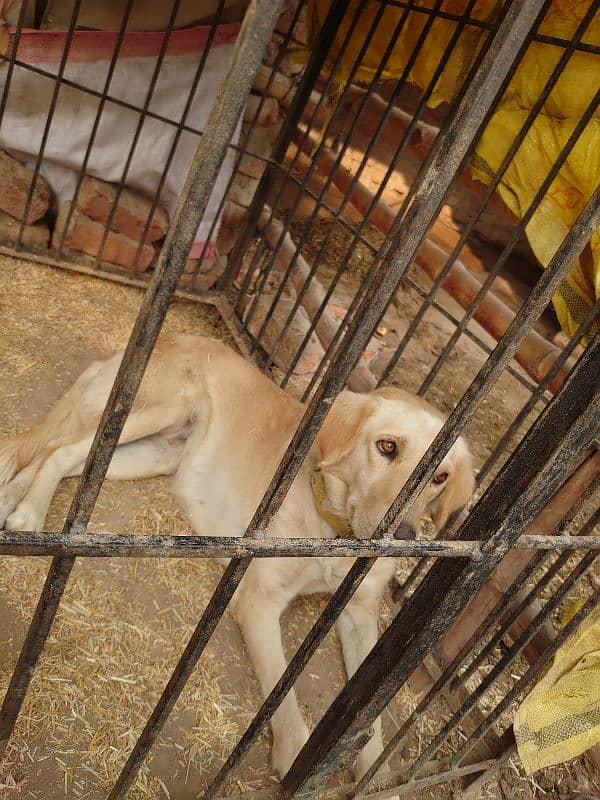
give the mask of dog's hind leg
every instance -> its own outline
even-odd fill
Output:
[[[179,465],[185,446],[185,438],[170,436],[166,434],[159,434],[116,447],[106,477],[112,480],[132,480],[173,474]],[[42,462],[42,458],[37,458],[13,478],[10,482],[0,489],[0,528],[3,527],[8,517],[27,493]],[[72,477],[81,475],[85,461],[81,461],[77,466],[68,472],[64,477]]]
[[[63,441],[43,458],[24,497],[13,512],[6,520],[6,529],[11,530],[21,530],[38,531],[42,529],[47,512],[55,492],[62,478],[80,473],[94,438],[95,430],[88,430],[82,434],[70,437]],[[160,408],[133,412],[126,422],[119,442],[124,446],[150,436],[177,424],[177,410]],[[156,457],[158,450],[156,443],[141,450],[126,450],[122,446],[116,450],[117,459],[114,464],[112,476],[109,469],[108,477],[117,477],[124,479],[160,474],[156,463],[144,463],[144,457],[153,453]],[[169,450],[169,468],[176,460]],[[180,458],[179,445],[176,446]]]
[[[98,421],[100,412],[87,410],[82,400],[89,385],[104,371],[108,374],[104,391],[98,393],[100,401],[110,390],[109,379],[118,367],[118,361],[113,357],[105,361],[94,362],[82,373],[74,384],[55,404],[41,422],[0,442],[0,488],[8,483],[13,477],[24,469],[49,446],[56,446],[62,439],[83,431]]]

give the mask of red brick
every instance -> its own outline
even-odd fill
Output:
[[[304,71],[306,64],[301,61],[289,56],[285,56],[279,63],[279,69],[281,73],[291,78],[297,76]]]
[[[187,259],[184,267],[183,274],[192,274],[197,272],[202,274],[216,271],[220,274],[224,271],[227,264],[227,258],[224,256],[217,253],[203,258],[201,264],[199,258]]]
[[[265,127],[268,127],[278,123],[279,118],[279,104],[274,97],[262,96],[251,94],[248,99],[244,113],[244,121]]]
[[[152,207],[151,200],[128,188],[124,188],[119,198],[118,204],[111,222],[111,229],[127,236],[131,239],[140,241]],[[109,219],[117,192],[117,186],[86,175],[82,182],[77,204],[88,217],[106,225]],[[158,206],[154,211],[145,241],[153,242],[163,238],[167,233],[169,221],[166,211]]]
[[[24,218],[27,201],[34,174],[31,170],[3,151],[0,151],[0,209],[15,218],[20,220]],[[46,213],[52,198],[52,190],[47,180],[43,176],[38,175],[30,206],[25,220],[27,224],[31,224],[42,218]]]
[[[291,2],[280,15],[276,27],[276,31],[282,34],[286,34],[289,30],[295,17],[297,5]],[[293,29],[293,35],[296,40],[303,44],[308,44],[308,30],[306,18],[307,19],[306,6],[300,12]]]
[[[246,151],[252,155],[267,158],[271,156],[273,150],[273,146],[279,132],[280,124],[269,127],[263,127],[255,126],[249,131],[247,125],[243,126],[243,141],[245,141],[247,135]]]
[[[248,209],[240,205],[232,200],[228,200],[225,204],[222,217],[222,223],[227,227],[232,228],[236,228],[243,224],[247,217]]]
[[[271,67],[261,64],[258,69],[253,86],[254,91],[260,94],[265,94],[278,100],[283,100],[287,95],[295,90],[295,84],[290,78],[277,71],[273,72]],[[271,78],[272,72],[274,77]]]
[[[217,250],[220,255],[228,255],[233,248],[237,239],[237,231],[227,227],[221,226],[217,239]]]
[[[70,221],[68,231],[65,238],[64,247],[70,250],[80,252],[93,257],[97,256],[104,235],[105,227],[101,223],[91,219],[76,207]],[[133,268],[139,243],[124,234],[109,230],[100,260],[124,267]],[[71,203],[67,202],[62,205],[57,219],[53,237],[53,247],[57,249],[64,228]],[[143,271],[149,267],[155,255],[154,247],[150,244],[145,244],[141,250],[135,271]]]
[[[245,175],[259,179],[262,175],[266,166],[265,162],[253,156],[246,154],[242,158],[238,167],[239,172]]]
[[[258,180],[242,174],[238,171],[233,181],[229,192],[228,199],[248,209],[255,195]]]
[[[195,291],[207,291],[213,287],[222,273],[222,269],[218,267],[206,273],[190,274],[183,274],[180,279],[179,284],[179,288]]]
[[[45,222],[38,222],[33,225],[25,225],[22,237],[22,243],[27,247],[38,250],[47,248],[50,238],[50,232],[48,226]],[[5,213],[0,210],[0,238],[4,244],[8,244],[12,245],[16,244],[21,223],[22,222]]]

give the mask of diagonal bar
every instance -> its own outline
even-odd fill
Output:
[[[539,511],[576,464],[581,454],[600,429],[600,389],[596,377],[600,368],[600,332],[576,365],[567,383],[542,413],[502,470],[498,478],[479,501],[459,531],[459,538],[466,539],[475,531],[497,531],[481,548],[481,558],[466,565],[458,560],[449,565],[438,563],[432,568],[417,591],[397,615],[370,654],[327,711],[284,779],[284,787],[293,797],[309,797],[324,783],[331,772],[348,764],[355,754],[356,742],[362,742],[362,733],[381,712],[429,651],[487,579],[518,538],[523,528]]]
[[[256,0],[249,8],[243,23],[228,73],[214,104],[192,164],[153,278],[147,290],[105,408],[64,526],[64,532],[80,533],[85,531],[111,459],[163,322],[200,220],[206,207],[230,140],[248,97],[254,75],[274,26],[280,0]],[[34,670],[55,616],[74,563],[74,557],[53,560],[0,712],[0,755],[11,734]]]

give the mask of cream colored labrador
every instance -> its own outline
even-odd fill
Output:
[[[233,351],[218,341],[182,335],[160,338],[108,471],[108,478],[128,480],[159,475],[174,475],[174,488],[198,535],[242,536],[302,416],[304,408]],[[354,537],[369,538],[443,423],[443,417],[425,402],[399,389],[384,388],[363,395],[344,391],[335,402],[312,449],[267,533],[277,537],[333,537],[351,530]],[[79,475],[122,357],[121,353],[91,365],[38,425],[5,441],[0,447],[0,522],[10,530],[42,531],[49,504],[62,477]],[[253,561],[230,605],[242,632],[263,692],[267,695],[286,667],[279,624],[280,615],[295,597],[318,592],[332,593],[353,564],[349,558],[281,558]],[[340,617],[337,626],[348,676],[352,675],[377,641],[380,600],[395,569],[393,558],[378,560]],[[438,529],[468,501],[473,489],[471,459],[465,442],[457,440],[401,527],[400,536],[414,537],[421,516],[430,512]],[[283,776],[309,735],[293,690],[273,717],[273,768]],[[381,751],[381,725],[378,720],[372,737],[358,758],[356,772],[360,777]]]

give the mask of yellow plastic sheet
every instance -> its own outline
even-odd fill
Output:
[[[540,769],[574,758],[600,742],[600,607],[597,607],[564,646],[556,653],[551,667],[529,694],[516,713],[513,724],[518,752],[526,772],[531,774]]]
[[[426,43],[413,64],[408,63],[429,20],[428,14],[399,7],[386,7],[378,22],[379,1],[351,0],[328,57],[330,68],[336,61],[360,6],[358,23],[343,56],[336,76],[343,83],[352,73],[354,81],[371,81],[389,47],[381,78],[399,79],[406,73],[406,79],[424,89],[429,84],[458,23],[436,17],[427,35]],[[600,57],[586,52],[574,52],[499,185],[499,193],[517,217],[522,217],[600,86]],[[600,181],[600,111],[598,107],[526,229],[528,240],[541,265],[545,267]],[[474,177],[489,184],[562,54],[564,48],[547,43],[532,42],[477,146],[471,166]],[[562,328],[571,336],[600,297],[600,230],[596,231],[553,301]],[[429,104],[434,107],[455,97],[486,36],[485,30],[467,25],[454,44],[451,57],[436,85]],[[554,0],[539,30],[547,36],[571,39],[591,4],[591,0]],[[472,9],[470,17],[494,23],[503,4],[500,0],[479,0]],[[330,0],[309,0],[309,24],[313,38],[329,12]],[[581,41],[600,46],[600,14],[596,14]],[[457,15],[465,12],[467,0],[444,0],[440,11]],[[415,6],[432,8],[435,0],[416,0]],[[359,70],[351,73],[360,55]]]

